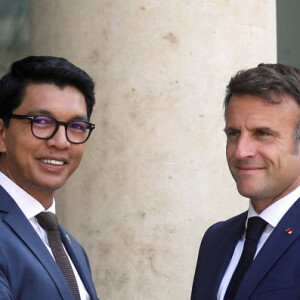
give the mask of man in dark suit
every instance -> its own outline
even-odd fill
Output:
[[[300,69],[280,64],[260,64],[258,67],[240,71],[230,80],[224,102],[225,112],[225,131],[227,138],[226,156],[229,168],[241,195],[250,199],[249,210],[224,222],[216,223],[207,230],[201,244],[195,274],[191,298],[193,300],[233,299],[238,300],[289,300],[300,299],[300,133]],[[254,223],[263,224],[257,236],[250,232]],[[224,198],[224,194],[218,196]]]
[[[54,192],[64,184],[68,178],[77,168],[83,155],[86,142],[94,128],[93,124],[89,122],[95,101],[93,81],[84,71],[62,58],[43,56],[30,56],[12,64],[10,72],[0,80],[0,228],[0,300],[45,300],[98,299],[94,285],[87,256],[81,245],[63,228],[56,223]]]

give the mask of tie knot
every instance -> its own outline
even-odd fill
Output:
[[[259,240],[265,228],[266,228],[267,222],[262,219],[263,218],[257,217],[252,217],[248,219],[246,234],[246,238],[247,240],[251,239],[257,241]]]
[[[39,223],[46,231],[57,230],[58,230],[58,224],[57,219],[55,214],[50,212],[42,212],[37,215],[36,216],[37,219]]]

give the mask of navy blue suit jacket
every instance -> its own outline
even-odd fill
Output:
[[[242,282],[236,296],[236,300],[300,300],[300,200],[297,201],[284,216],[271,234],[251,265]],[[200,247],[192,291],[191,300],[216,300],[218,289],[224,274],[229,263],[236,245],[243,233],[247,216],[247,212],[223,222],[220,222],[210,227],[205,234]],[[285,230],[290,227],[293,233],[289,234]]]
[[[75,300],[67,283],[55,261],[32,226],[13,199],[8,195],[4,189],[0,185],[0,300],[71,300]],[[92,278],[89,263],[85,252],[81,245],[64,229],[60,227],[63,243],[77,270],[92,300],[98,300]]]

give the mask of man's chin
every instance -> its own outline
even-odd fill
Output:
[[[241,186],[237,185],[237,189],[240,195],[247,198],[251,199],[255,199],[260,197],[260,193],[256,190],[254,188],[246,187]]]
[[[46,192],[53,193],[64,185],[65,181],[59,181],[55,182],[54,181],[50,182],[44,182],[44,183],[40,185],[38,189],[42,190]]]

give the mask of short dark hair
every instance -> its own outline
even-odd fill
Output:
[[[76,88],[84,95],[86,103],[88,120],[90,118],[95,102],[94,83],[91,77],[87,73],[64,58],[49,56],[30,56],[13,63],[12,64],[8,73],[1,78],[0,83],[0,110],[2,115],[10,115],[16,108],[20,106],[23,100],[26,88],[29,84],[42,83],[49,83],[54,84],[61,88],[67,86],[71,86]],[[8,126],[8,120],[6,120],[6,126]]]
[[[272,104],[281,103],[283,94],[288,94],[294,98],[296,102],[300,105],[300,70],[297,68],[292,66],[281,64],[265,64],[261,63],[257,67],[239,71],[236,75],[232,77],[226,89],[226,95],[224,100],[225,116],[231,98],[233,94],[249,94],[261,97]],[[300,140],[300,116],[299,114],[294,134],[294,151],[297,152],[297,147]],[[274,100],[274,94],[277,96]]]
[[[226,95],[224,101],[225,114],[231,98],[233,94],[249,94],[259,96],[267,100],[272,103],[276,103],[280,102],[280,98],[283,94],[290,94],[297,102],[300,106],[300,70],[292,66],[281,64],[265,64],[261,63],[257,67],[239,71],[236,75],[232,77],[226,89]],[[271,97],[272,93],[275,93],[279,98],[276,100]]]

